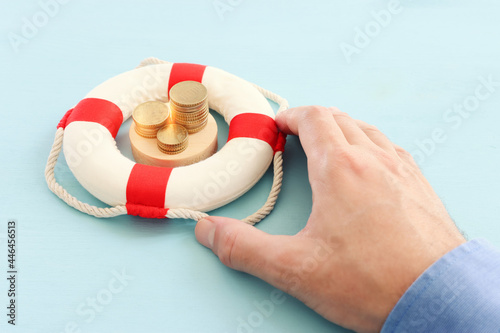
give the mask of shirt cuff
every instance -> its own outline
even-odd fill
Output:
[[[500,251],[492,246],[488,241],[481,239],[476,239],[463,244],[446,254],[427,269],[410,287],[398,302],[388,317],[382,329],[382,333],[393,332],[489,332],[500,333]]]

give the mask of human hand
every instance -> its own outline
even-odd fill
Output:
[[[362,332],[380,331],[389,313],[410,285],[433,263],[449,251],[465,242],[439,199],[408,152],[395,145],[375,127],[354,119],[334,108],[310,106],[290,109],[279,114],[276,119],[279,129],[285,133],[298,135],[307,157],[308,172],[313,196],[313,208],[305,228],[293,236],[276,236],[267,234],[238,220],[219,217],[209,217],[198,222],[195,233],[199,242],[213,251],[225,265],[258,277],[299,299],[325,318],[347,328]]]

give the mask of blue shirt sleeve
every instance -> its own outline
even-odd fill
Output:
[[[449,252],[427,269],[410,287],[396,305],[388,317],[382,329],[382,333],[395,332],[485,332],[500,333],[500,251],[485,240],[472,240]]]

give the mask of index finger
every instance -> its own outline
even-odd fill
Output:
[[[347,145],[348,143],[341,129],[334,118],[331,110],[325,107],[317,106],[303,106],[301,107],[291,108],[280,113],[276,117],[276,122],[279,129],[286,134],[298,135],[305,152],[308,157],[313,153],[325,153],[333,147],[331,146]]]

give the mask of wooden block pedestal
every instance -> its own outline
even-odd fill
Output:
[[[214,154],[217,150],[217,125],[215,119],[209,113],[206,127],[198,133],[189,134],[189,141],[187,149],[179,154],[171,155],[162,153],[158,148],[156,138],[151,139],[142,137],[137,134],[135,130],[135,125],[133,122],[129,131],[129,135],[132,151],[134,158],[137,163],[163,167],[175,167],[187,165],[195,163],[205,159]]]

